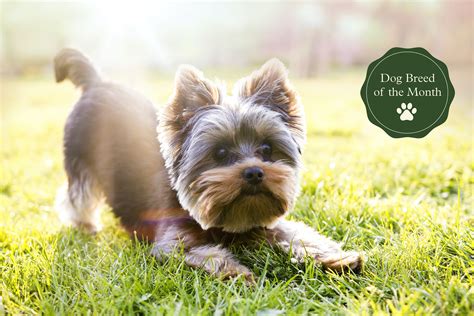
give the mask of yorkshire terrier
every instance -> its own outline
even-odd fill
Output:
[[[256,245],[263,241],[289,252],[299,261],[309,256],[327,268],[338,271],[349,269],[358,272],[363,262],[361,253],[341,250],[341,245],[319,234],[305,224],[283,219],[293,208],[299,189],[298,181],[302,162],[301,152],[305,139],[305,125],[303,107],[295,90],[290,84],[285,66],[277,59],[269,60],[258,70],[236,83],[232,96],[227,95],[224,86],[205,78],[201,72],[192,66],[182,65],[176,73],[174,91],[168,103],[156,117],[156,107],[141,95],[122,86],[103,80],[88,58],[76,50],[64,48],[54,59],[56,82],[68,79],[82,90],[82,95],[67,119],[64,137],[65,168],[67,175],[67,186],[58,194],[57,203],[62,218],[75,226],[94,232],[100,229],[100,202],[105,199],[130,235],[153,243],[153,254],[160,259],[178,249],[183,249],[185,262],[192,267],[199,267],[214,275],[226,278],[242,275],[248,280],[253,280],[252,272],[238,261],[227,247],[231,244]]]

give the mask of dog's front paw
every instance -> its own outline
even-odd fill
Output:
[[[230,251],[220,245],[204,245],[206,246],[195,247],[188,250],[185,254],[185,260],[188,265],[198,268],[202,268],[210,274],[225,280],[235,278],[242,276],[248,284],[255,283],[253,274],[247,267],[241,264],[235,259]]]
[[[344,250],[340,252],[328,253],[323,256],[315,258],[316,260],[322,263],[325,268],[338,272],[346,271],[349,270],[358,273],[361,271],[364,261],[363,256],[360,252],[352,251],[345,252]]]
[[[76,221],[72,223],[71,226],[86,233],[91,235],[95,235],[98,233],[102,230],[102,226],[99,224],[94,223],[80,222]]]
[[[238,264],[239,265],[229,265],[223,268],[219,273],[219,277],[225,280],[241,277],[245,280],[245,283],[249,285],[253,285],[256,283],[254,274],[246,267],[242,265]]]

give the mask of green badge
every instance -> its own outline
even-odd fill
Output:
[[[371,122],[382,129],[393,138],[408,137],[421,138],[427,135],[431,130],[445,122],[448,116],[449,108],[455,93],[454,88],[449,78],[448,70],[445,64],[432,56],[429,52],[422,48],[392,48],[384,55],[370,64],[368,68],[367,75],[361,90],[361,95],[366,107],[368,117]]]

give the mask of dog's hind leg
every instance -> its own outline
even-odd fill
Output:
[[[95,179],[91,172],[84,168],[66,168],[68,175],[68,183],[59,189],[56,199],[55,205],[61,220],[65,223],[84,229],[90,233],[96,233],[101,229],[100,216],[100,203],[102,199],[102,192],[98,183]]]

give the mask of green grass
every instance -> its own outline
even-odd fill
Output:
[[[2,166],[0,172],[0,313],[22,314],[116,314],[120,313],[235,314],[254,314],[265,315],[313,313],[324,314],[428,314],[460,315],[474,314],[474,258],[472,101],[466,77],[455,77],[456,96],[447,122],[422,139],[392,139],[368,121],[359,93],[364,76],[362,71],[329,75],[326,79],[294,81],[304,101],[308,123],[308,143],[304,153],[306,166],[302,183],[303,189],[291,218],[303,221],[335,240],[343,241],[348,249],[364,251],[368,261],[361,275],[328,273],[312,262],[293,264],[288,256],[275,249],[263,248],[256,252],[238,251],[239,258],[259,276],[256,287],[246,287],[240,279],[224,282],[210,277],[201,271],[188,268],[179,257],[160,264],[149,255],[149,246],[130,241],[110,213],[104,213],[105,230],[96,236],[90,236],[61,226],[52,208],[56,189],[65,181],[61,151],[62,127],[72,104],[79,94],[70,84],[54,85],[52,78],[12,80],[2,80]],[[148,82],[134,84],[156,102],[163,103],[171,91],[171,78],[156,78]]]

